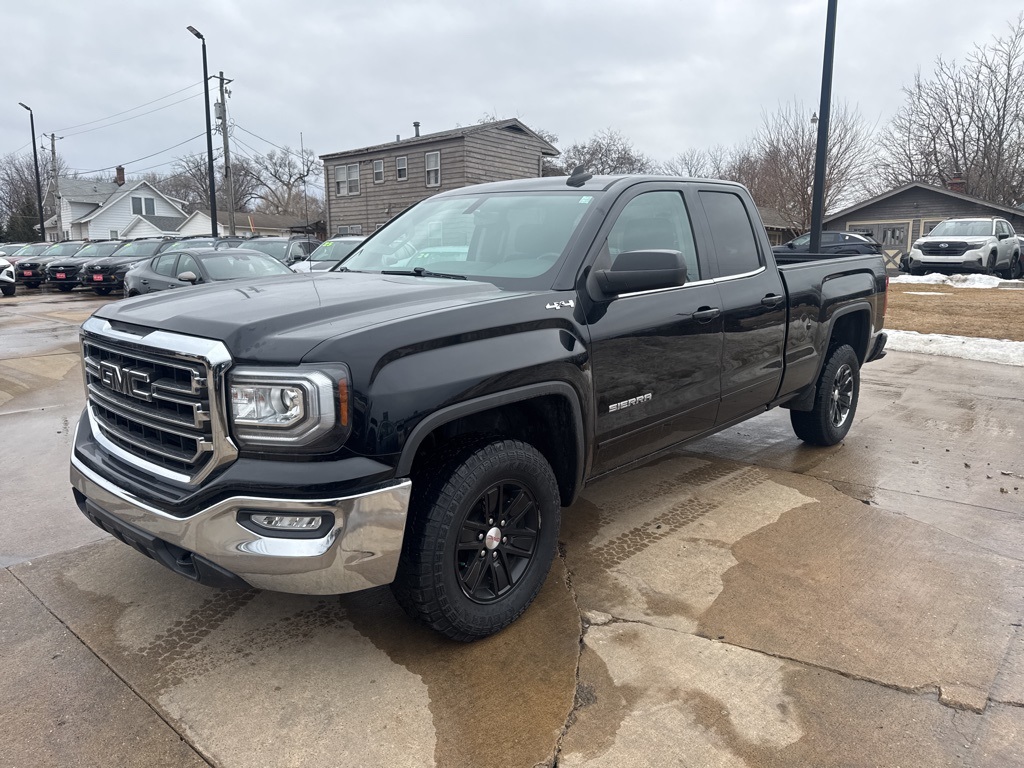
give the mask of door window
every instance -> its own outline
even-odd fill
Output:
[[[721,277],[747,273],[759,269],[762,265],[752,224],[741,199],[738,195],[728,192],[701,191],[700,196],[715,245]]]
[[[682,195],[674,191],[658,191],[640,194],[627,204],[614,224],[607,241],[612,263],[621,252],[643,250],[670,250],[682,252],[687,268],[687,281],[691,282],[701,278],[696,248],[689,217]]]
[[[823,246],[828,245],[837,245],[840,241],[840,237],[839,233],[829,232],[823,232],[821,238],[821,243]]]
[[[163,276],[172,277],[176,276],[174,268],[179,254],[171,253],[162,255],[155,260],[153,270],[155,273]]]

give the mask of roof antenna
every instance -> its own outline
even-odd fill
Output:
[[[593,174],[587,172],[584,165],[581,164],[574,168],[566,182],[567,186],[574,187],[581,187],[588,181],[593,178]]]

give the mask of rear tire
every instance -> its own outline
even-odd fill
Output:
[[[848,345],[841,345],[832,350],[818,379],[813,408],[809,411],[790,411],[791,424],[797,437],[803,441],[812,445],[829,446],[837,444],[843,440],[851,427],[859,397],[859,361],[853,349]]]
[[[419,473],[423,480],[414,482],[409,524],[392,592],[403,609],[412,617],[453,640],[468,642],[489,636],[508,626],[526,610],[543,586],[556,550],[560,515],[560,498],[555,478],[548,461],[532,446],[521,441],[484,439],[468,445],[456,445],[439,456],[434,466]]]

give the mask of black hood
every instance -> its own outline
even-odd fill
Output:
[[[275,363],[296,363],[321,341],[366,327],[476,303],[516,296],[489,283],[447,279],[355,273],[321,273],[229,281],[143,296],[107,305],[96,311],[97,316],[116,321],[223,341],[235,359]]]

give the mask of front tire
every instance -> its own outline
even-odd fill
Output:
[[[97,295],[104,296],[111,294],[112,288],[110,287],[97,287],[93,289]]]
[[[58,284],[57,287],[61,292],[67,293],[72,291],[74,287],[69,285]]]
[[[813,407],[811,411],[790,411],[791,424],[797,437],[803,441],[812,445],[829,446],[837,444],[843,440],[851,427],[859,397],[859,361],[853,349],[848,344],[833,348],[819,377]]]
[[[7,297],[14,296],[16,292],[16,285],[4,285],[0,287],[0,291],[3,295]]]
[[[26,287],[30,289],[34,289],[39,288],[40,284],[40,283],[36,281],[32,281],[30,282],[26,282],[24,283]]]
[[[444,452],[432,468],[419,473],[423,479],[414,483],[409,526],[392,590],[398,602],[409,615],[451,639],[467,643],[494,634],[515,621],[533,601],[545,581],[556,550],[560,515],[560,498],[554,474],[545,458],[532,445],[516,440],[479,441]]]

